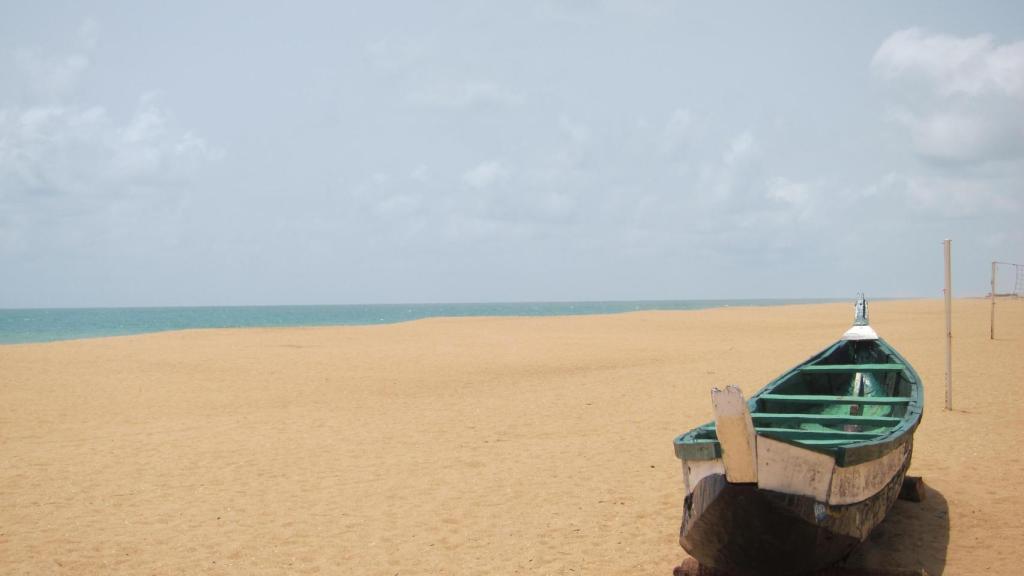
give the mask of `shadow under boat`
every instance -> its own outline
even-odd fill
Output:
[[[950,528],[948,503],[940,492],[925,485],[925,497],[922,502],[897,501],[881,523],[876,527],[867,540],[852,552],[850,556],[836,565],[813,573],[808,576],[846,576],[916,574],[924,573],[930,576],[941,576],[945,571]],[[678,576],[730,576],[726,573],[700,566],[691,559],[675,569],[673,573]]]
[[[919,572],[923,570],[930,576],[939,576],[944,573],[948,548],[950,527],[948,502],[941,493],[926,484],[924,501],[919,502],[897,501],[885,518],[873,531],[866,541],[838,566],[853,574],[884,570],[911,571]]]

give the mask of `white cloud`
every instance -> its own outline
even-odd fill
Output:
[[[870,65],[874,73],[883,80],[884,96],[889,107],[887,117],[912,152],[924,162],[900,166],[863,189],[858,196],[869,199],[876,198],[902,208],[906,218],[924,218],[943,229],[976,221],[1005,222],[1022,211],[1019,183],[1024,174],[1024,88],[1024,41],[997,44],[991,35],[964,37],[932,33],[913,28],[894,33],[879,46]]]
[[[766,183],[766,189],[765,196],[775,204],[775,210],[781,213],[786,221],[783,226],[791,225],[794,221],[806,224],[814,218],[823,218],[828,212],[829,208],[834,209],[841,203],[849,202],[849,199],[833,198],[829,200],[830,207],[822,207],[822,185],[815,183],[795,180],[783,177],[771,177]]]
[[[999,160],[1004,157],[1019,154],[1024,136],[1012,118],[1005,122],[1003,116],[994,111],[987,113],[975,108],[975,110],[938,110],[929,115],[909,117],[906,123],[911,132],[914,145],[920,155],[931,159],[969,162]]]
[[[22,74],[16,79],[34,95],[34,104],[0,107],[0,254],[20,253],[44,245],[63,245],[68,254],[77,254],[84,249],[83,239],[122,238],[127,230],[177,234],[161,220],[168,217],[167,207],[175,205],[201,167],[222,157],[223,153],[195,132],[179,127],[156,94],[142,94],[133,113],[117,114],[100,105],[84,103],[77,96],[77,85],[89,68],[90,56],[85,53],[47,59],[22,49],[16,52],[15,69]],[[87,49],[98,42],[98,25],[90,19],[81,25],[78,36]]]
[[[1019,197],[1000,186],[998,182],[975,178],[961,177],[911,176],[904,181],[906,202],[916,210],[934,213],[950,218],[970,217],[994,213],[1006,214],[1020,212],[1022,206]]]
[[[72,53],[55,56],[40,55],[34,50],[23,47],[14,50],[13,61],[15,68],[22,75],[27,92],[34,100],[49,103],[59,102],[74,91],[83,75],[87,73],[91,65],[91,53],[98,43],[100,30],[98,22],[91,18],[87,18],[78,27],[77,38],[80,49]]]
[[[990,35],[966,37],[927,33],[915,27],[895,33],[885,40],[873,56],[872,70],[886,81],[887,95],[892,100],[890,118],[905,129],[916,154],[932,163],[986,164],[1024,155],[1024,121],[1020,112],[1024,104],[1024,41],[997,45]]]
[[[37,104],[0,108],[0,201],[36,196],[60,197],[73,195],[114,196],[147,188],[173,186],[188,176],[203,163],[219,158],[222,153],[194,132],[177,128],[156,93],[142,94],[135,111],[122,121],[102,106],[75,102],[77,84],[90,65],[90,52],[99,41],[99,23],[89,17],[78,28],[78,38],[86,52],[45,58],[23,48],[15,52],[15,68],[22,73],[20,79],[35,95]],[[101,200],[94,200],[96,209],[102,207]]]
[[[754,155],[757,151],[756,143],[753,135],[749,130],[741,133],[734,137],[725,153],[723,155],[723,162],[728,166],[735,166],[740,164]]]
[[[101,107],[81,107],[73,106],[14,108],[3,109],[0,115],[0,181],[4,181],[4,196],[28,194],[63,195],[81,193],[117,193],[138,184],[176,181],[192,172],[200,164],[218,158],[221,153],[192,132],[171,129],[167,125],[166,113],[147,97],[135,113],[122,124]]]
[[[988,175],[965,171],[906,171],[884,174],[868,185],[858,190],[852,191],[848,195],[854,204],[886,206],[891,218],[899,220],[901,225],[924,221],[937,223],[970,222],[984,222],[999,218],[1010,218],[1024,210],[1024,198],[1018,193],[1020,177],[1012,175]],[[992,234],[998,227],[980,230],[974,234]]]
[[[420,165],[407,174],[396,174],[381,172],[374,173],[349,191],[357,212],[369,211],[392,224],[399,226],[410,223],[402,218],[421,212],[426,207],[423,192],[430,181],[425,166]]]
[[[1024,96],[1024,42],[1016,42],[1004,45],[995,45],[992,36],[986,34],[970,37],[961,37],[943,34],[931,34],[915,27],[894,33],[885,40],[875,54],[871,65],[877,72],[891,79],[910,74],[922,76],[933,82],[936,89],[942,95],[962,94],[970,96],[997,93],[1020,97]]]
[[[782,177],[776,177],[770,179],[767,184],[767,190],[766,195],[768,199],[787,204],[797,206],[802,206],[806,204],[810,198],[809,187],[807,183],[793,181]]]
[[[474,189],[482,189],[490,187],[496,183],[507,178],[511,172],[500,162],[494,160],[483,162],[472,168],[464,172],[462,176],[462,182],[467,186]]]
[[[755,192],[754,188],[760,180],[758,174],[760,167],[755,160],[757,156],[757,145],[753,133],[748,129],[733,137],[717,158],[706,159],[700,162],[699,175],[696,188],[701,191],[701,196],[710,199],[724,208],[730,206],[741,210]]]

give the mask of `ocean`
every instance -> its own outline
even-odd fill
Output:
[[[734,306],[764,306],[837,301],[833,299],[741,299],[737,300],[676,300],[654,301],[566,302],[405,304],[339,305],[169,307],[121,308],[0,309],[0,344],[41,342],[126,335],[199,328],[284,327],[340,325],[366,325],[394,323],[432,317],[502,316],[545,316],[607,314],[647,310],[687,310]]]

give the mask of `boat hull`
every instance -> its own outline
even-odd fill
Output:
[[[905,460],[890,480],[877,493],[862,501],[843,505],[833,505],[808,497],[761,489],[755,484],[728,483],[723,474],[713,474],[701,479],[686,498],[680,536],[681,546],[703,565],[736,575],[777,574],[804,574],[832,565],[852,552],[883,519],[897,498],[911,459],[911,451],[907,450]]]

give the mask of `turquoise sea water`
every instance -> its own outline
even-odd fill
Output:
[[[281,306],[129,308],[0,309],[0,344],[39,342],[135,334],[185,329],[204,328],[264,327],[386,324],[431,317],[500,316],[543,316],[605,314],[645,310],[685,310],[732,306],[762,306],[835,301],[822,299],[783,300],[751,299],[747,300],[703,300],[519,303],[417,304]]]

